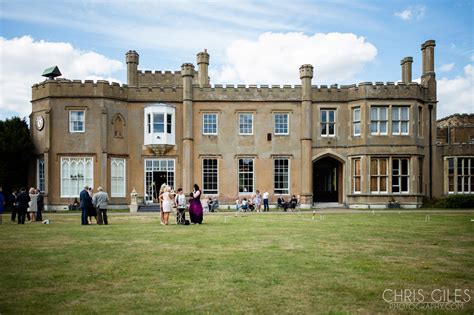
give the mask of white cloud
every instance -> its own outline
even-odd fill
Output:
[[[317,33],[312,36],[308,36],[302,33],[274,33],[268,32],[260,35],[256,41],[244,40],[233,41],[227,49],[226,60],[221,68],[216,71],[216,83],[272,84],[300,84],[299,67],[303,64],[312,64],[314,68],[314,84],[323,84],[344,83],[358,73],[366,63],[373,61],[377,54],[377,50],[375,46],[366,41],[364,37],[357,36],[351,33]]]
[[[426,7],[421,5],[417,5],[419,6],[410,6],[404,10],[399,12],[395,12],[394,15],[401,19],[405,21],[411,20],[415,17],[418,21],[419,20],[423,18],[425,13]]]
[[[112,81],[119,81],[112,78],[113,74],[124,67],[120,61],[114,60],[94,52],[82,51],[75,48],[70,43],[56,42],[36,41],[29,36],[23,36],[19,38],[7,39],[0,37],[0,69],[2,74],[0,78],[0,116],[5,116],[5,113],[15,112],[21,117],[30,115],[31,86],[46,79],[40,76],[46,68],[57,65],[62,73],[62,77],[70,79],[102,79],[107,78]]]
[[[452,70],[454,67],[454,63],[450,63],[448,64],[444,64],[440,66],[440,71],[444,72],[448,72]]]
[[[396,12],[394,13],[395,15],[403,20],[410,20],[412,16],[412,11],[407,9],[400,12]]]
[[[453,79],[441,78],[443,79],[438,80],[438,111],[437,115],[439,119],[455,113],[474,113],[474,67],[471,63],[464,67],[464,74]]]

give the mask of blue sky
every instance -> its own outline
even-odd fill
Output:
[[[458,112],[474,112],[473,79],[474,74],[473,1],[277,1],[123,1],[49,1],[0,0],[0,119],[14,115],[27,116],[31,111],[31,85],[42,80],[41,73],[47,66],[58,65],[66,79],[103,79],[126,83],[124,55],[131,48],[140,54],[140,69],[161,70],[178,70],[183,62],[195,62],[196,53],[206,48],[211,56],[210,75],[212,84],[299,84],[298,66],[310,62],[315,68],[314,84],[349,84],[367,81],[400,81],[400,60],[406,56],[413,56],[413,79],[419,79],[421,70],[421,43],[429,39],[436,39],[435,62],[439,94],[438,118]]]

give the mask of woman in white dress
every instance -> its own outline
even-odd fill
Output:
[[[29,207],[27,211],[30,213],[30,218],[31,218],[30,222],[34,222],[36,221],[37,205],[37,198],[39,194],[36,193],[36,189],[32,187],[31,187],[29,191],[30,200],[29,205]]]
[[[170,193],[171,189],[171,187],[170,186],[166,186],[162,195],[163,201],[163,220],[162,224],[164,225],[168,225],[169,223],[169,216],[172,209],[172,197]]]

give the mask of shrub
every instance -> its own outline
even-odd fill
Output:
[[[432,207],[437,208],[474,208],[474,195],[451,195],[453,196],[443,197],[439,199],[435,200],[434,200],[430,203],[424,204],[424,206]]]

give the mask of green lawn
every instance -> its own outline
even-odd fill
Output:
[[[20,226],[10,223],[6,214],[0,227],[0,262],[2,270],[0,277],[0,313],[176,313],[208,313],[213,314],[236,313],[390,313],[389,305],[381,297],[385,289],[412,289],[428,292],[438,288],[470,290],[471,301],[464,304],[463,313],[472,314],[474,310],[474,242],[474,213],[431,213],[429,222],[425,220],[427,213],[366,213],[357,214],[326,214],[323,221],[318,214],[313,221],[312,214],[254,213],[235,217],[230,213],[206,215],[202,226],[160,226],[157,215],[136,216],[111,213],[109,226],[81,226],[79,215],[45,214],[51,221],[50,226],[36,223]]]

